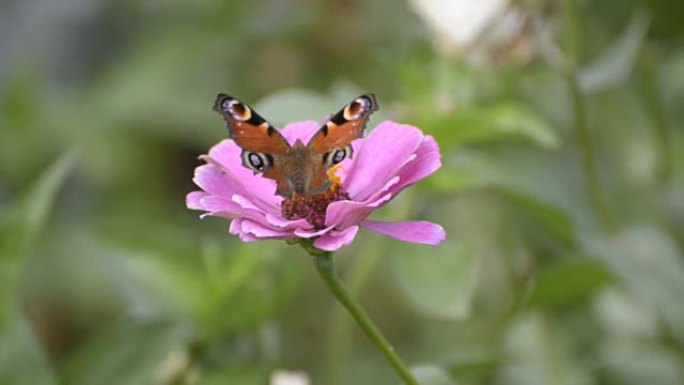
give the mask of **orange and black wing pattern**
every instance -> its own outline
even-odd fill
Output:
[[[273,155],[281,155],[287,152],[290,147],[288,143],[278,130],[247,105],[228,95],[222,93],[217,95],[213,108],[216,111],[220,113],[227,124],[230,136],[238,146],[247,151],[263,153]]]
[[[355,99],[330,118],[311,139],[307,146],[313,153],[320,154],[325,154],[337,149],[344,149],[355,139],[362,137],[367,122],[371,114],[379,108],[374,94],[369,93],[360,96]]]

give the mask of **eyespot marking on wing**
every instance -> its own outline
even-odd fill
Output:
[[[221,103],[221,109],[235,119],[239,121],[248,121],[252,117],[252,113],[250,108],[245,105],[234,99],[230,99],[226,98]]]
[[[363,96],[356,99],[344,108],[343,115],[345,119],[350,120],[354,120],[358,119],[362,117],[370,111],[372,107],[372,102],[367,96]]]

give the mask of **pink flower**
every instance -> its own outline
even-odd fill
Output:
[[[440,225],[424,221],[386,222],[367,220],[368,216],[376,209],[386,204],[404,189],[433,173],[441,166],[441,156],[438,146],[433,137],[424,135],[420,130],[412,126],[386,121],[378,125],[366,138],[358,139],[353,142],[354,158],[343,161],[336,174],[341,182],[341,190],[347,194],[337,195],[337,200],[327,204],[320,226],[313,226],[308,219],[288,219],[284,216],[282,207],[284,198],[275,194],[276,182],[254,173],[241,164],[240,149],[231,139],[223,140],[212,148],[208,154],[199,157],[208,163],[195,169],[194,181],[202,190],[189,193],[186,198],[187,208],[204,211],[201,217],[214,216],[231,220],[229,233],[237,235],[245,242],[272,239],[314,238],[314,247],[331,252],[352,242],[360,226],[365,228],[407,242],[436,245],[445,239],[445,231]],[[306,144],[320,125],[313,121],[289,123],[281,132],[292,145],[298,138]]]

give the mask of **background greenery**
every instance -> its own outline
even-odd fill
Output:
[[[305,371],[315,384],[398,384],[398,378],[328,294],[308,255],[282,242],[243,244],[228,234],[226,221],[200,219],[183,205],[199,155],[226,135],[223,124],[210,108],[216,92],[226,91],[253,105],[276,125],[297,119],[321,119],[363,91],[376,91],[382,108],[370,125],[387,118],[412,124],[437,137],[443,152],[444,167],[376,215],[377,219],[430,219],[445,226],[449,239],[437,248],[408,245],[365,232],[335,256],[346,281],[425,384],[684,384],[684,45],[683,4],[672,0],[524,0],[514,4],[551,32],[547,47],[535,48],[538,34],[522,32],[516,41],[534,48],[523,56],[516,45],[497,46],[482,60],[469,60],[468,52],[447,52],[433,38],[428,19],[417,16],[406,2],[385,0],[125,1],[101,0],[0,1],[0,384],[265,384],[275,369]]]

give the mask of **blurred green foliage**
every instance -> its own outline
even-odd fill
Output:
[[[684,3],[666,0],[518,1],[513,5],[536,16],[552,33],[550,55],[534,55],[523,60],[502,49],[488,63],[474,63],[435,48],[427,21],[412,13],[411,2],[335,0],[181,1],[35,0],[0,2],[0,316],[0,384],[139,384],[266,384],[275,368],[306,371],[315,384],[395,384],[400,381],[327,293],[308,255],[279,241],[245,245],[228,234],[226,221],[201,220],[183,205],[200,154],[226,135],[223,124],[209,108],[216,93],[224,90],[253,105],[276,125],[299,119],[321,119],[361,92],[376,91],[382,108],[370,124],[389,119],[414,124],[437,138],[443,153],[443,168],[375,215],[385,219],[425,218],[443,224],[449,239],[437,248],[409,245],[365,233],[335,256],[350,286],[424,384],[683,384],[684,380],[684,94]],[[586,122],[595,166],[586,168],[587,147],[576,127]],[[595,188],[604,201],[591,199]]]

